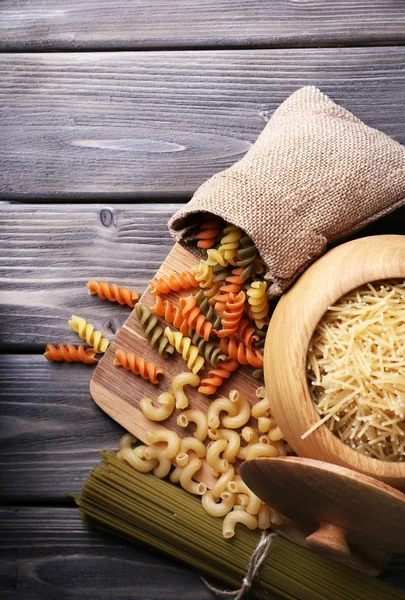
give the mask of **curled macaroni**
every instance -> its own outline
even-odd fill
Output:
[[[270,443],[268,444],[264,444],[259,442],[259,443],[248,445],[247,449],[246,458],[248,460],[255,458],[262,457],[277,457],[279,453],[278,452],[277,448]]]
[[[227,471],[221,474],[221,475],[217,480],[213,486],[211,491],[214,497],[217,498],[222,497],[222,494],[227,491],[227,486],[229,482],[233,480],[234,474],[234,469],[232,465],[229,465]]]
[[[259,431],[263,433],[267,433],[269,431],[271,423],[270,419],[267,417],[259,417],[258,420],[258,427]]]
[[[183,372],[173,377],[171,386],[172,390],[176,403],[176,409],[186,409],[189,403],[188,399],[184,391],[184,387],[187,385],[194,387],[198,386],[200,382],[200,378],[195,374],[187,372]]]
[[[252,515],[244,511],[241,506],[241,509],[233,510],[226,515],[223,522],[223,537],[228,538],[228,539],[233,537],[235,533],[235,527],[237,523],[241,523],[250,529],[253,530],[257,528],[257,519]]]
[[[197,458],[190,461],[187,465],[183,467],[181,471],[179,480],[182,487],[187,491],[193,494],[198,495],[203,495],[206,491],[206,485],[203,483],[194,481],[192,478],[201,468],[202,463],[200,459]]]
[[[219,501],[213,496],[212,491],[208,490],[202,497],[202,505],[205,510],[209,514],[215,517],[223,517],[231,511],[234,505],[235,501],[233,494],[230,494],[226,499],[222,499]]]
[[[134,468],[139,471],[145,473],[152,471],[158,464],[158,460],[154,458],[150,459],[146,459],[145,454],[146,446],[139,446],[134,448],[127,446],[120,449],[116,456],[120,459],[124,460]]]
[[[253,493],[239,477],[235,478],[233,481],[229,482],[227,486],[229,491],[234,494],[243,494],[248,496],[249,500],[246,506],[246,511],[250,514],[256,514],[259,510],[261,503],[260,498]]]
[[[177,418],[177,424],[181,427],[187,427],[191,421],[196,424],[196,428],[194,433],[194,437],[202,442],[207,437],[208,429],[208,418],[206,414],[199,410],[194,409],[190,409],[182,412]]]
[[[245,397],[241,393],[236,390],[232,390],[229,395],[229,398],[233,404],[237,406],[238,412],[231,416],[228,412],[228,415],[224,417],[222,421],[225,428],[231,429],[235,429],[243,426],[248,421],[250,417],[251,411],[249,403]]]
[[[238,414],[239,410],[238,406],[229,399],[230,398],[220,397],[213,401],[209,406],[207,415],[208,417],[208,425],[210,429],[216,429],[220,426],[219,416],[222,411],[228,412],[228,415],[234,416]]]
[[[193,451],[197,458],[204,458],[206,455],[207,449],[203,442],[193,437],[186,437],[181,440],[179,451],[176,457],[176,464],[179,466],[184,466],[188,463],[190,458],[189,453]]]
[[[232,430],[224,429],[215,429],[208,431],[208,436],[213,440],[225,439],[227,442],[227,446],[223,453],[223,458],[230,462],[235,462],[237,453],[238,453],[240,446],[240,437],[238,433]]]
[[[227,471],[228,467],[228,461],[220,456],[228,446],[228,441],[224,439],[220,439],[210,443],[207,449],[206,460],[208,464],[211,468],[214,474],[223,473]]]
[[[180,466],[176,466],[172,472],[170,474],[169,478],[172,483],[179,483],[181,474],[183,469],[184,468]]]
[[[153,470],[153,474],[158,478],[162,478],[168,475],[170,471],[171,467],[171,463],[170,459],[165,456],[163,448],[156,446],[152,445],[145,448],[144,452],[144,456],[146,460],[150,460],[157,459],[157,464]]]
[[[174,458],[178,454],[181,440],[177,434],[173,431],[163,428],[158,430],[154,431],[146,431],[145,435],[145,439],[146,443],[151,444],[155,444],[161,442],[167,443],[163,451],[164,456],[170,459]]]
[[[149,420],[156,421],[162,421],[168,418],[172,413],[174,409],[175,405],[175,397],[171,393],[165,392],[160,394],[156,401],[159,406],[157,407],[153,405],[152,399],[148,398],[142,398],[140,401],[140,408],[142,412]]]

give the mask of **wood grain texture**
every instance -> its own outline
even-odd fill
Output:
[[[107,0],[90,0],[84,4],[76,0],[67,0],[60,6],[49,0],[40,0],[33,3],[22,0],[3,0],[1,8],[0,47],[7,50],[38,49],[67,49],[71,50],[119,48],[211,47],[305,46],[309,45],[403,43],[405,38],[405,10],[402,2],[383,2],[379,0],[364,0],[357,2],[334,1],[333,6],[325,0],[299,1],[274,0],[270,3],[265,0],[252,0],[248,3],[238,0],[218,3],[214,0],[161,0],[146,4],[140,0],[122,0],[118,8]]]
[[[0,349],[22,352],[43,352],[47,343],[78,343],[78,337],[68,328],[67,321],[73,313],[83,316],[101,330],[106,337],[113,338],[130,313],[130,309],[88,295],[86,283],[90,278],[117,282],[142,292],[171,249],[173,242],[167,230],[167,222],[180,205],[112,205],[31,205],[2,203],[0,207],[0,227],[2,234],[0,269],[0,321],[2,325],[0,336]],[[390,233],[405,234],[405,206],[403,208],[367,227],[362,234]]]
[[[78,511],[73,508],[11,508],[0,508],[0,556],[2,560],[0,571],[0,589],[3,600],[30,599],[75,600],[79,597],[84,600],[94,600],[95,596],[123,600],[147,598],[151,600],[166,598],[177,600],[181,592],[181,598],[193,600],[208,600],[213,597],[201,581],[199,575],[191,570],[181,568],[168,559],[163,559],[143,546],[138,546],[89,528],[80,518]],[[405,557],[397,556],[379,578],[388,583],[405,589]]]
[[[308,385],[307,372],[307,355],[309,344],[316,326],[329,307],[348,292],[366,283],[385,279],[405,277],[405,236],[375,236],[352,241],[335,248],[311,265],[288,292],[281,299],[272,315],[267,336],[271,343],[266,344],[264,365],[266,382],[272,401],[273,414],[290,445],[300,457],[312,458],[350,468],[394,486],[401,490],[405,490],[405,463],[382,461],[359,453],[340,441],[325,424],[317,428],[308,437],[301,438],[312,426],[319,422],[319,415],[315,409]]]
[[[166,421],[154,422],[145,417],[139,407],[139,401],[144,397],[155,399],[163,392],[171,392],[171,383],[174,376],[182,372],[190,372],[182,357],[176,352],[171,358],[164,359],[153,349],[146,338],[134,309],[128,319],[97,366],[90,382],[90,393],[97,404],[116,421],[140,440],[145,441],[145,432],[157,430],[164,427],[175,432],[182,438],[193,434],[194,425],[184,428],[179,427],[176,420],[181,411],[176,409]],[[252,368],[240,366],[223,384],[213,396],[205,396],[199,392],[197,387],[186,386],[184,390],[189,401],[188,408],[200,410],[206,414],[212,399],[221,396],[227,396],[232,389],[237,389],[247,398],[252,406],[256,401],[255,390],[263,383],[251,376]],[[135,353],[137,357],[141,356],[163,370],[164,374],[160,379],[159,385],[154,385],[113,364],[117,349]],[[156,277],[168,275],[174,271],[179,273],[190,270],[193,265],[198,263],[198,259],[178,244],[176,244],[158,270]],[[210,487],[216,482],[208,464],[204,460],[202,468],[195,478]],[[188,296],[194,290],[181,290],[164,296],[177,306],[179,298]],[[143,295],[140,301],[151,308],[155,305],[155,298],[148,289]],[[197,374],[202,380],[213,367],[205,360],[205,367]],[[163,318],[158,318],[159,323],[163,330],[169,325]],[[256,420],[247,423],[253,427]]]
[[[115,600],[143,599],[156,600],[163,598],[177,600],[181,588],[181,598],[192,600],[211,600],[212,596],[201,580],[199,574],[188,568],[182,568],[172,561],[141,545],[136,545],[88,527],[81,519],[76,508],[2,508],[0,512],[0,594],[3,600],[93,600],[97,597]],[[393,573],[400,574],[402,570],[395,568]]]
[[[186,52],[114,52],[41,54],[3,54],[0,59],[1,164],[0,193],[4,199],[101,200],[152,198],[188,198],[204,180],[238,160],[252,144],[277,106],[301,85],[314,84],[370,125],[381,129],[401,142],[405,141],[405,118],[403,108],[405,97],[404,48],[399,47],[280,50]]]
[[[2,232],[2,242],[0,268],[0,319],[2,326],[0,341],[3,347],[34,350],[43,352],[47,343],[78,343],[80,338],[69,328],[67,321],[73,313],[83,316],[111,340],[130,313],[130,309],[89,295],[86,283],[89,279],[113,282],[143,292],[149,280],[160,266],[173,244],[167,229],[167,222],[179,205],[93,205],[70,206],[66,205],[39,206],[1,204],[0,209],[0,228]]]
[[[94,404],[89,393],[89,381],[93,371],[93,366],[63,363],[57,364],[46,361],[42,355],[2,355],[0,359],[0,494],[1,502],[42,502],[47,501],[66,503],[65,492],[79,493],[82,483],[92,468],[99,463],[99,451],[105,448],[116,449],[123,430]]]

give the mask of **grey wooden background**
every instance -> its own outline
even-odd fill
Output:
[[[296,88],[313,83],[367,122],[405,144],[405,3],[401,0],[336,1],[238,0],[159,0],[147,3],[140,0],[106,1],[2,0],[0,4],[0,445],[0,589],[2,599],[108,599],[211,598],[198,575],[151,551],[85,528],[65,491],[77,492],[102,448],[116,448],[122,430],[94,405],[87,390],[92,369],[82,365],[50,365],[41,357],[46,343],[76,342],[66,323],[72,313],[81,313],[112,339],[130,310],[89,297],[85,284],[89,278],[111,280],[143,290],[172,245],[166,221],[206,178],[240,158],[254,141],[278,104]],[[368,232],[405,232],[405,210],[371,227]],[[404,587],[404,561],[398,558],[384,573],[385,580]]]

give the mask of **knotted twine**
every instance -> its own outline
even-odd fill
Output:
[[[277,535],[276,533],[272,532],[263,531],[260,540],[257,545],[250,558],[246,574],[239,589],[232,591],[228,591],[222,590],[211,585],[205,578],[201,577],[202,580],[208,589],[216,595],[225,598],[231,598],[234,600],[241,600],[244,594],[251,589],[254,580],[262,564],[266,560],[273,542]]]
[[[361,228],[405,203],[405,148],[382,132],[365,125],[362,121],[330,99],[315,87],[304,87],[294,93],[280,105],[256,141],[243,158],[229,168],[217,174],[200,186],[189,203],[179,210],[169,221],[169,230],[176,240],[195,251],[192,240],[201,221],[202,213],[211,213],[242,229],[251,237],[267,267],[266,278],[272,282],[268,291],[270,297],[281,295],[305,268],[326,250],[327,244]]]

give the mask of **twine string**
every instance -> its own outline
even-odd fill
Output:
[[[246,574],[239,589],[231,591],[222,590],[211,585],[205,578],[201,577],[203,582],[209,590],[219,597],[226,598],[231,598],[234,600],[241,600],[244,594],[249,591],[258,572],[258,571],[268,555],[273,542],[277,534],[273,532],[269,532],[263,531],[260,539],[250,558]]]

